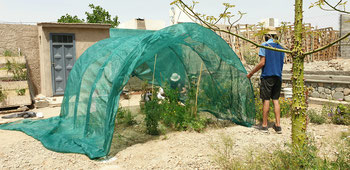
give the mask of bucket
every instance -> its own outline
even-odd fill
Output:
[[[287,99],[288,98],[292,98],[292,93],[293,95],[292,90],[292,88],[285,88],[283,89],[284,93],[284,97]]]

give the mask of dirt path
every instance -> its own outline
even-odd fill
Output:
[[[202,133],[192,132],[174,132],[161,137],[156,140],[152,140],[142,144],[137,144],[129,147],[117,153],[114,157],[104,161],[96,161],[90,160],[86,155],[74,154],[58,153],[48,150],[42,146],[40,142],[28,136],[21,132],[0,130],[0,169],[219,169],[213,160],[213,154],[216,152],[212,149],[211,144],[221,144],[221,135],[228,135],[235,141],[234,148],[236,155],[242,156],[249,151],[259,150],[272,152],[277,146],[282,146],[286,142],[290,142],[290,119],[282,119],[283,134],[276,134],[271,127],[268,134],[259,131],[253,128],[249,128],[240,126],[235,126],[218,129],[209,129]],[[334,154],[334,144],[339,138],[341,131],[349,130],[347,126],[334,125],[330,124],[318,125],[310,124],[308,130],[310,134],[314,136],[317,143],[321,146],[321,141],[324,141],[321,149],[321,153]],[[57,114],[59,108],[51,112],[52,115]]]

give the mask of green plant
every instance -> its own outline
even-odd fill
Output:
[[[146,126],[146,130],[147,134],[154,135],[158,135],[159,133],[158,127],[159,125],[160,115],[159,111],[160,109],[158,105],[158,99],[157,101],[155,94],[153,100],[151,100],[145,103],[145,108],[144,112],[146,116],[145,118]]]
[[[6,67],[7,72],[9,72],[13,74],[13,80],[17,81],[26,80],[27,78],[26,64],[16,63],[18,62],[12,62],[8,60],[7,61],[5,65],[5,69]]]
[[[164,125],[169,128],[177,130],[189,130],[202,131],[207,125],[211,121],[208,119],[199,117],[195,111],[195,98],[196,88],[194,85],[190,88],[187,88],[186,92],[182,92],[180,93],[178,89],[173,89],[165,84],[164,87],[164,93],[166,94],[166,98],[164,100],[160,100],[153,94],[151,101],[146,102],[144,112],[146,114],[145,121],[148,134],[152,134],[156,135],[160,133],[158,127],[160,123]]]
[[[13,52],[9,50],[5,50],[3,54],[5,57],[9,57],[14,56]]]
[[[4,93],[1,86],[0,87],[0,102],[3,102],[7,97],[6,93]]]
[[[251,151],[246,154],[246,157],[242,158],[242,156],[234,156],[235,150],[234,145],[234,141],[228,136],[221,135],[221,143],[217,144],[211,144],[211,147],[214,151],[214,160],[221,169],[289,169],[350,169],[350,146],[348,142],[347,144],[339,143],[337,146],[338,150],[337,151],[338,153],[335,160],[331,160],[326,157],[322,158],[318,155],[318,149],[311,139],[308,143],[302,147],[294,146],[290,144],[286,144],[286,149],[277,148],[275,151],[271,152],[264,151],[260,152],[255,152]]]
[[[311,123],[320,124],[326,123],[327,119],[327,115],[320,113],[322,114],[318,114],[314,109],[311,109],[307,111],[307,116],[308,114]]]
[[[17,90],[16,91],[17,95],[22,96],[25,94],[26,90],[27,89],[19,89]]]
[[[125,109],[121,107],[118,109],[117,116],[117,121],[118,125],[125,124],[127,126],[131,126],[136,124],[137,122],[134,120],[135,116],[133,116],[130,110]]]
[[[350,106],[348,105],[339,104],[334,111],[335,112],[331,112],[330,117],[331,117],[331,121],[335,124],[350,125]]]

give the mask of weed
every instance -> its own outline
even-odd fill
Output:
[[[7,97],[6,93],[4,93],[1,86],[0,87],[0,102],[3,102]]]
[[[9,50],[5,50],[3,54],[5,57],[9,57],[14,56],[14,53],[13,52]]]
[[[8,60],[7,61],[6,65],[5,63],[5,67],[7,71],[8,72],[9,72],[13,74],[13,79],[16,81],[26,80],[27,79],[27,75],[26,66],[25,64],[15,63],[17,62],[12,62]]]
[[[309,118],[311,123],[320,124],[326,123],[327,119],[327,115],[325,115],[325,114],[321,112],[321,114],[319,114],[313,109],[311,109],[307,111],[307,114]]]
[[[118,125],[122,125],[123,124],[127,126],[131,126],[136,124],[137,122],[133,119],[136,117],[132,115],[130,110],[125,109],[121,107],[118,109],[117,116],[117,121]]]
[[[322,158],[318,156],[318,149],[313,143],[313,141],[309,141],[309,143],[299,148],[295,146],[288,144],[286,149],[279,148],[272,153],[268,152],[261,152],[254,155],[250,152],[247,157],[243,159],[238,156],[233,156],[233,153],[235,153],[233,140],[227,136],[221,136],[222,143],[219,145],[211,145],[215,152],[214,157],[214,161],[223,169],[349,169],[350,167],[350,147],[349,143],[345,144],[339,144],[338,153],[336,156],[336,160],[332,161],[326,158]]]
[[[25,94],[26,90],[27,89],[20,89],[16,90],[17,95],[19,96],[23,96]]]

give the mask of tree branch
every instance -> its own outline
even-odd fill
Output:
[[[327,48],[333,45],[346,38],[349,36],[350,36],[350,33],[347,33],[347,34],[340,38],[334,41],[329,44],[314,50],[309,52],[304,53],[303,55],[308,55],[318,52]]]
[[[350,14],[350,12],[343,10],[337,9],[336,7],[343,1],[341,0],[334,6],[333,6],[330,4],[325,0],[322,1],[326,3],[325,4],[331,8],[335,11],[337,11],[343,13]],[[321,8],[321,5],[320,6]]]
[[[275,51],[289,53],[293,53],[292,51],[288,50],[281,49],[265,46],[259,44],[240,35],[233,33],[229,30],[229,31],[221,29],[216,26],[215,27],[217,28],[213,28],[214,26],[205,21],[200,17],[189,7],[181,0],[178,0],[178,2],[185,8],[180,8],[183,12],[190,13],[191,13],[190,15],[198,19],[199,21],[205,25],[210,29],[216,31],[227,33],[231,35],[235,36],[252,44],[256,46],[256,47],[263,48]],[[189,11],[191,12],[188,12]]]

